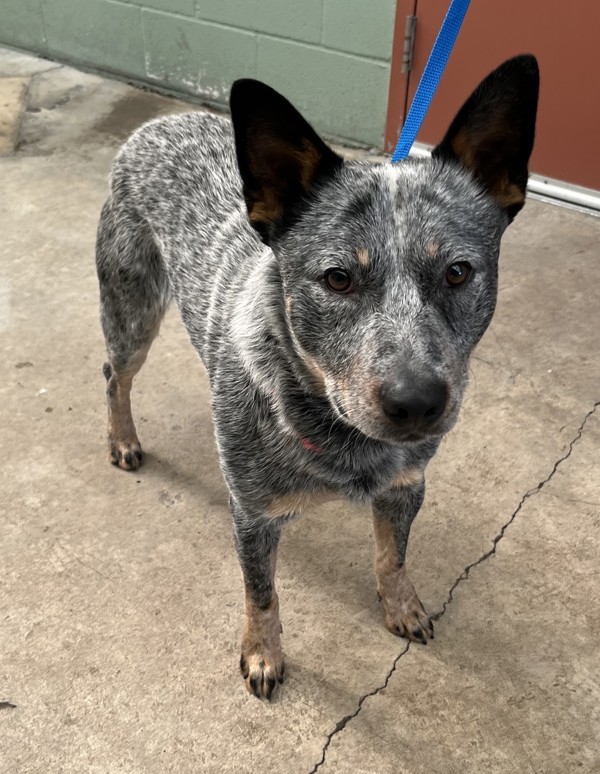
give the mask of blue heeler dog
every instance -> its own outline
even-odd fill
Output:
[[[102,323],[107,345],[108,425],[111,462],[126,470],[138,468],[142,455],[129,404],[132,381],[144,361],[170,299],[175,298],[190,337],[208,371],[220,464],[229,490],[236,546],[245,581],[245,607],[240,666],[249,691],[267,699],[284,676],[278,597],[274,585],[277,546],[284,523],[311,504],[338,496],[373,505],[377,586],[390,632],[425,644],[434,630],[406,572],[405,559],[409,530],[424,498],[424,469],[457,418],[466,383],[469,356],[491,320],[496,301],[499,246],[502,233],[524,203],[537,106],[538,67],[532,55],[509,59],[482,82],[459,112],[430,160],[409,159],[397,165],[344,161],[326,145],[288,101],[260,81],[238,80],[231,90],[231,119],[198,113],[160,118],[140,128],[123,147],[113,167],[110,195],[102,212],[96,244]]]

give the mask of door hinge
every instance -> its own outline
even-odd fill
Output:
[[[402,61],[402,72],[407,73],[412,70],[413,60],[413,54],[415,34],[417,18],[416,16],[406,16]]]

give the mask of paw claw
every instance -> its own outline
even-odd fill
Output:
[[[277,684],[277,680],[273,677],[269,677],[267,680],[267,686],[266,697],[269,701],[270,700],[273,692]]]
[[[386,627],[394,634],[422,644],[426,646],[428,639],[434,639],[433,623],[423,606],[407,576],[403,573],[398,575],[398,585],[384,591],[382,595],[386,614]]]
[[[277,685],[283,683],[284,677],[284,670],[283,661],[272,658],[268,655],[260,656],[256,653],[247,657],[242,655],[240,659],[240,669],[247,688],[250,693],[260,699],[264,699],[271,700]]]
[[[240,668],[242,675],[245,681],[247,679],[249,672],[246,660],[243,655],[240,658]]]
[[[122,469],[130,471],[135,470],[140,466],[143,456],[139,441],[130,442],[119,442],[111,440],[110,445],[110,455],[109,453],[110,462]]]
[[[257,677],[252,677],[249,681],[250,688],[252,693],[258,698],[260,698],[259,684],[258,679]]]

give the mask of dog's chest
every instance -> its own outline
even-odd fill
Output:
[[[315,491],[324,490],[329,493],[331,498],[340,497],[361,503],[367,503],[389,489],[401,486],[411,486],[422,480],[422,472],[425,462],[423,455],[398,447],[387,447],[377,444],[357,444],[346,448],[333,446],[329,449],[308,449],[306,454],[310,455],[306,469],[313,474],[322,487],[315,486]],[[326,494],[320,493],[318,499],[323,500]],[[300,443],[306,446],[301,438]]]
[[[274,518],[300,514],[309,508],[334,500],[346,499],[359,504],[369,504],[379,495],[388,490],[401,487],[410,487],[420,484],[423,479],[422,467],[404,467],[397,469],[397,462],[391,460],[389,466],[375,470],[343,470],[332,471],[331,467],[321,469],[321,476],[308,477],[291,475],[286,490],[267,497],[263,510],[267,515]]]

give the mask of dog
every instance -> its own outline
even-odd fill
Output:
[[[524,54],[502,64],[479,85],[458,113],[430,159],[408,159],[396,165],[342,160],[284,97],[266,85],[248,78],[234,82],[230,97],[231,119],[202,112],[170,116],[146,123],[125,143],[113,166],[110,195],[103,208],[96,237],[102,325],[108,353],[106,365],[110,461],[124,470],[136,469],[143,458],[129,403],[133,378],[143,364],[170,300],[175,299],[191,340],[208,372],[219,461],[229,491],[236,549],[244,576],[245,599],[240,668],[248,690],[267,700],[284,677],[278,597],[274,584],[277,547],[283,525],[310,505],[338,496],[373,506],[377,590],[385,611],[385,624],[392,633],[426,644],[434,628],[406,572],[405,557],[411,524],[424,500],[424,468],[456,421],[467,381],[469,356],[489,324],[496,304],[499,247],[503,232],[524,204],[535,126],[539,81],[537,61]]]

